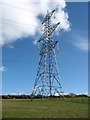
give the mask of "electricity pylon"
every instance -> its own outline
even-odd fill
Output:
[[[55,49],[55,47],[58,43],[58,41],[54,41],[53,38],[53,33],[55,30],[60,24],[60,22],[54,25],[51,24],[51,19],[50,19],[55,11],[54,9],[52,12],[47,11],[47,13],[42,23],[44,27],[44,32],[38,41],[38,44],[41,43],[40,48],[41,46],[39,53],[39,64],[36,78],[34,86],[32,93],[32,98],[37,95],[40,95],[43,100],[44,95],[45,96],[50,96],[50,97],[56,94],[57,92],[60,96],[60,92],[62,92],[62,87],[60,81],[59,73],[57,65],[56,57],[54,47]]]

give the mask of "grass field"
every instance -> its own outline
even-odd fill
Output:
[[[39,99],[35,99],[32,101],[31,101],[28,99],[3,99],[2,103],[3,103],[2,105],[3,109],[2,114],[3,118],[87,118],[88,116],[88,98],[68,98],[64,100],[62,99],[56,99],[50,100],[46,99],[42,101]]]

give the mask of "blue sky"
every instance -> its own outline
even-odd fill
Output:
[[[66,93],[73,93],[71,92],[78,93],[87,93],[88,91],[88,47],[87,49],[88,41],[88,3],[72,3],[68,2],[66,8],[66,9],[68,12],[69,16],[69,20],[71,24],[71,30],[67,32],[62,31],[59,37],[58,38],[55,34],[54,36],[54,40],[59,39],[59,54],[56,50],[57,62],[58,66],[61,80],[62,88],[63,86],[63,91]],[[14,48],[10,48],[6,46],[3,47],[2,56],[2,63],[4,67],[5,65],[5,71],[3,72],[2,89],[2,94],[10,94],[14,93],[18,94],[20,93],[31,94],[32,89],[34,85],[34,82],[36,75],[38,67],[39,58],[38,54],[37,45],[35,45],[33,44],[33,40],[35,40],[35,36],[33,37],[27,36],[29,37],[23,38],[23,37],[16,41],[11,44],[15,47]]]

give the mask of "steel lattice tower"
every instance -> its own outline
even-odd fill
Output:
[[[53,33],[54,31],[60,23],[60,22],[54,25],[51,25],[51,19],[50,19],[55,11],[54,9],[52,12],[48,12],[47,10],[47,13],[42,23],[44,27],[44,32],[42,36],[40,38],[38,42],[38,44],[41,43],[40,46],[41,47],[39,53],[39,64],[36,78],[34,86],[32,93],[32,98],[36,95],[40,94],[42,99],[45,96],[50,96],[50,97],[56,94],[54,93],[58,93],[59,94],[59,96],[62,91],[62,87],[60,81],[59,73],[57,65],[56,57],[54,47],[55,49],[55,47],[58,43],[58,41],[54,41],[53,38]]]

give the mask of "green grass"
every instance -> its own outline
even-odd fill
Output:
[[[50,100],[46,99],[42,101],[39,99],[38,99],[31,101],[28,99],[3,99],[2,105],[3,109],[2,114],[3,118],[87,118],[88,116],[88,99],[86,98],[66,98],[65,100],[61,99],[56,99]]]

